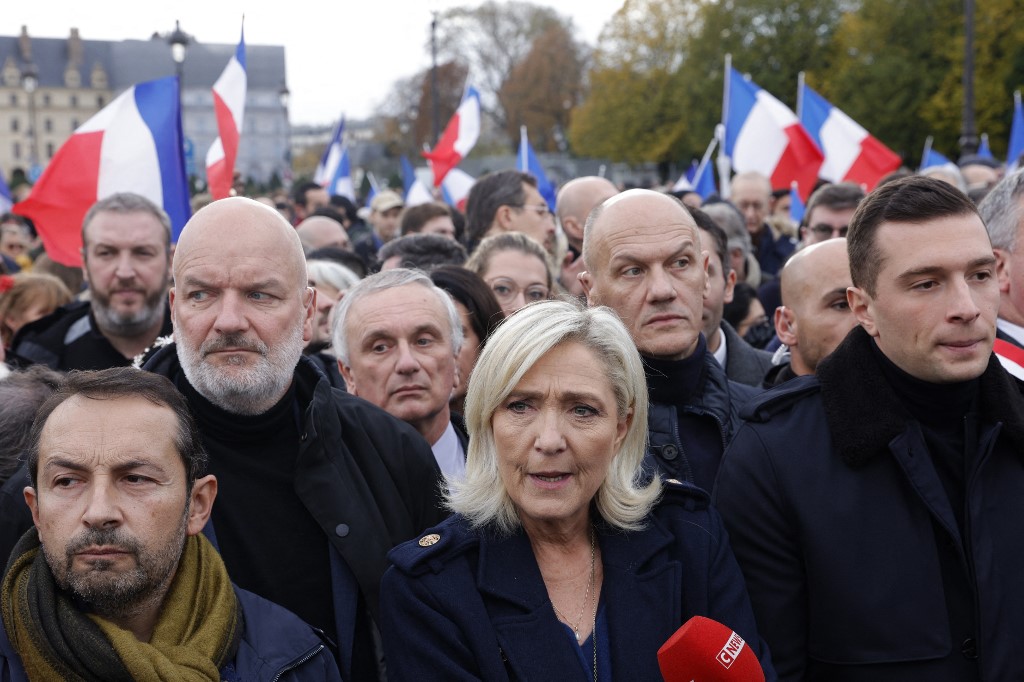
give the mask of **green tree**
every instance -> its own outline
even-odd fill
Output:
[[[1020,0],[987,0],[976,5],[974,46],[975,50],[975,106],[977,131],[989,134],[994,153],[999,157],[1005,157],[1013,107],[1012,92],[1024,86],[1024,25],[1020,20]],[[956,38],[945,42],[946,54],[951,66],[945,73],[937,91],[928,100],[924,112],[924,119],[944,142],[956,141],[960,134],[963,99],[962,79],[965,39],[961,22]]]
[[[578,153],[634,163],[651,160],[663,162],[674,158],[689,129],[682,89],[673,86],[675,77],[684,61],[696,6],[691,0],[627,0],[602,31],[589,79],[589,92],[584,102],[573,113],[569,134],[573,150]]]
[[[940,111],[930,102],[953,67],[948,47],[962,31],[959,12],[962,4],[957,0],[864,0],[858,11],[844,16],[836,33],[832,58],[826,68],[808,71],[808,83],[914,166],[920,157],[926,135],[935,134],[935,148],[950,153],[956,145],[959,112],[946,125],[940,121],[950,115],[946,110]]]
[[[579,153],[600,153],[618,160],[685,161],[702,153],[722,116],[721,108],[725,54],[732,53],[733,66],[790,106],[795,104],[797,74],[811,65],[821,68],[828,64],[830,42],[843,12],[851,7],[851,0],[741,0],[629,0],[604,29],[590,79],[590,92],[573,121],[570,137]]]

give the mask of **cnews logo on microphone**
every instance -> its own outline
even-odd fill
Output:
[[[739,655],[745,645],[745,641],[735,632],[731,632],[730,637],[716,657],[717,660],[722,664],[724,668],[729,669]]]

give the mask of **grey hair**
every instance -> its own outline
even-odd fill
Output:
[[[1020,169],[1006,176],[996,184],[978,206],[978,210],[988,231],[993,248],[1010,251],[1015,248],[1019,229],[1023,218],[1021,200],[1024,195],[1024,169]]]
[[[555,347],[568,342],[580,343],[594,353],[601,361],[615,398],[619,419],[632,412],[632,419],[623,442],[594,498],[596,510],[607,523],[619,529],[632,530],[641,528],[661,493],[661,479],[646,480],[641,465],[646,450],[648,399],[645,375],[639,354],[625,326],[611,309],[603,306],[587,308],[577,301],[538,301],[525,307],[507,319],[493,334],[482,352],[469,380],[465,416],[470,437],[464,478],[448,479],[447,507],[462,515],[475,527],[490,526],[505,534],[513,532],[521,523],[516,509],[500,477],[497,450],[491,425],[493,416],[531,367]]]
[[[172,229],[169,215],[159,206],[144,196],[129,192],[122,192],[113,194],[94,203],[85,214],[82,225],[82,243],[86,245],[86,231],[88,226],[98,213],[105,212],[124,214],[140,212],[149,214],[156,218],[164,229],[166,238],[166,251],[170,253],[170,242]]]
[[[461,318],[450,297],[444,290],[436,286],[429,277],[421,271],[402,268],[396,268],[372,275],[360,281],[350,289],[335,308],[332,333],[333,349],[338,359],[346,366],[350,366],[350,357],[348,344],[345,332],[345,323],[351,307],[360,300],[374,293],[407,285],[416,284],[429,289],[436,295],[446,313],[450,329],[451,344],[454,355],[458,355],[464,343]]]
[[[920,171],[919,175],[944,181],[952,185],[965,194],[967,191],[967,186],[963,176],[959,168],[953,163],[941,164],[943,165],[929,167]]]
[[[747,230],[742,216],[733,205],[723,202],[705,205],[700,208],[726,233],[728,240],[728,250],[739,249],[746,255],[750,252],[752,247],[750,236]]]
[[[360,280],[359,276],[350,269],[336,262],[324,260],[311,259],[307,261],[307,276],[309,281],[320,282],[327,284],[340,291],[344,291],[356,285]]]

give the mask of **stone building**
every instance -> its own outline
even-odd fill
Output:
[[[99,41],[83,39],[74,27],[67,38],[31,38],[24,26],[19,36],[0,36],[0,171],[8,178],[18,168],[28,173],[34,163],[42,168],[74,130],[125,89],[139,82],[174,75],[175,69],[166,37],[156,34],[148,40]],[[246,54],[248,84],[244,126],[235,170],[257,182],[268,182],[273,176],[286,177],[290,172],[288,111],[281,94],[286,91],[284,46],[247,45]],[[186,163],[190,174],[205,178],[205,156],[217,133],[211,88],[236,50],[236,44],[207,44],[193,38],[188,46],[183,67],[183,128],[186,140]]]

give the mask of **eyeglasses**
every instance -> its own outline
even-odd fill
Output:
[[[848,226],[835,227],[825,224],[819,224],[809,228],[819,240],[834,238],[846,237],[848,230]]]
[[[512,280],[507,278],[497,278],[486,282],[499,302],[503,304],[513,302],[520,292],[522,292],[525,303],[546,300],[549,296],[549,290],[546,286],[537,284],[531,285],[526,287],[522,287]]]
[[[516,208],[534,210],[541,218],[553,215],[549,207],[545,204],[538,205],[530,204],[524,204],[513,206]]]

